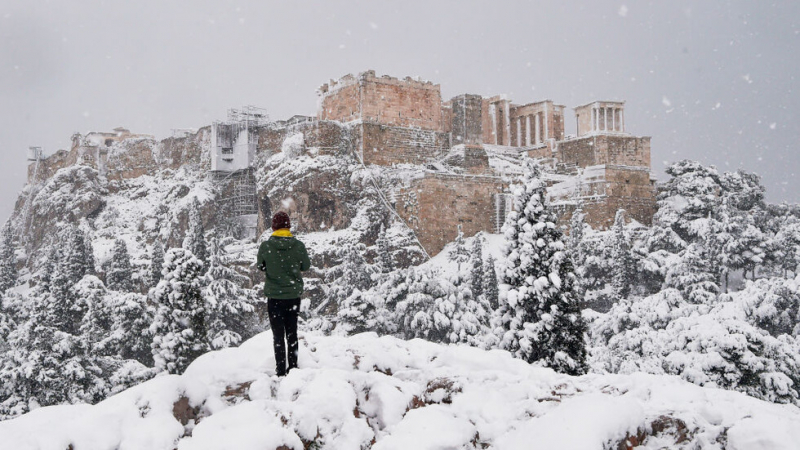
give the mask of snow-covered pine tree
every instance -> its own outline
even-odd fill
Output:
[[[569,235],[566,241],[568,250],[575,266],[578,267],[582,265],[584,261],[584,257],[581,245],[583,241],[585,233],[585,215],[582,208],[582,205],[579,205],[572,215],[570,221]]]
[[[394,315],[400,336],[406,339],[419,338],[433,340],[432,332],[434,331],[434,308],[435,300],[446,295],[438,280],[438,274],[432,273],[427,269],[419,267],[411,267],[407,269],[404,282],[398,285],[403,292],[402,298],[397,301],[394,310]]]
[[[112,254],[106,279],[108,289],[123,292],[130,292],[134,290],[132,278],[132,267],[130,258],[125,241],[121,239],[116,239],[113,247]]]
[[[85,345],[78,336],[48,325],[49,317],[41,317],[48,306],[47,302],[34,305],[34,313],[31,318],[10,333],[8,340],[11,348],[4,356],[3,364],[0,368],[0,417],[9,418],[29,411],[39,406],[46,406],[64,403],[77,403],[81,402],[94,403],[102,399],[107,395],[109,386],[103,375],[103,368],[96,364],[95,359],[87,354]]]
[[[150,367],[154,365],[152,350],[153,334],[150,328],[154,318],[154,308],[148,305],[147,297],[138,293],[129,293],[109,292],[109,301],[113,314],[113,323],[110,337],[116,340],[117,353],[125,360],[135,360],[144,365]]]
[[[205,238],[205,233],[198,198],[194,197],[190,205],[188,213],[188,226],[183,244],[183,248],[189,250],[203,265],[207,270],[208,255],[207,246]]]
[[[75,227],[68,232],[66,238],[67,244],[64,248],[64,259],[58,263],[63,266],[71,285],[78,283],[84,276],[87,272],[87,254],[85,244],[85,239],[83,231],[79,227]]]
[[[212,349],[220,349],[238,345],[255,334],[258,321],[255,312],[255,291],[242,287],[249,282],[247,277],[226,266],[222,260],[222,248],[218,239],[215,235],[211,240],[209,267],[208,271],[209,283],[203,290],[203,296],[206,300],[208,332],[209,343]]]
[[[502,277],[503,288],[500,297],[499,320],[501,327],[500,347],[529,362],[539,362],[562,373],[581,374],[587,371],[584,335],[586,328],[574,290],[575,277],[570,259],[566,253],[562,235],[556,224],[556,218],[546,205],[546,190],[538,164],[530,159],[525,159],[525,171],[519,184],[514,186],[514,209],[508,216],[503,228],[506,241],[504,249],[505,261]]]
[[[87,276],[74,286],[75,295],[80,298],[85,307],[85,313],[82,318],[79,332],[89,354],[101,356],[110,356],[118,354],[118,348],[113,343],[113,337],[109,336],[113,322],[113,316],[107,297],[107,291],[101,280],[94,276]]]
[[[0,295],[0,367],[2,364],[3,355],[9,350],[8,337],[12,330],[16,329],[17,325],[12,314],[5,305],[7,296],[19,295],[19,294],[10,291],[7,295],[4,293]]]
[[[156,286],[161,279],[164,257],[164,249],[160,238],[156,237],[151,254],[151,261],[149,277],[150,286],[152,287]]]
[[[380,267],[382,273],[388,273],[394,271],[394,264],[392,258],[389,241],[386,235],[385,225],[381,224],[380,232],[376,241],[377,249],[377,257]]]
[[[157,304],[157,310],[150,328],[153,335],[152,352],[156,368],[175,374],[182,373],[193,360],[209,350],[206,324],[207,314],[205,302],[202,295],[202,288],[206,281],[203,272],[203,265],[190,251],[182,248],[174,248],[167,251],[164,262],[163,278],[151,292],[152,300]]]
[[[675,288],[681,293],[686,301],[693,304],[704,304],[709,305],[714,304],[720,291],[715,274],[711,273],[706,262],[708,258],[701,244],[690,244],[680,255],[679,262],[671,267],[667,274],[665,282],[665,288]]]
[[[490,253],[486,260],[483,269],[483,279],[482,283],[484,290],[484,295],[491,311],[495,311],[499,306],[498,300],[499,298],[499,289],[496,268],[496,260]]]
[[[586,275],[587,270],[586,265],[587,258],[586,245],[584,241],[586,233],[585,215],[582,203],[580,203],[572,215],[570,221],[569,235],[566,241],[567,251],[572,261],[576,276],[576,282],[575,284],[576,294],[583,305],[585,302],[585,295],[587,290]]]
[[[8,289],[16,285],[17,279],[16,259],[13,238],[13,233],[10,221],[9,219],[3,227],[0,239],[0,245],[3,245],[0,249],[0,295]]]
[[[366,249],[363,244],[351,245],[343,251],[342,262],[334,273],[335,278],[329,292],[330,297],[338,304],[337,321],[337,328],[348,334],[352,334],[374,329],[375,315],[379,306],[372,302],[377,299],[363,294],[369,289],[375,269],[366,263],[362,252]]]
[[[626,298],[630,295],[632,287],[635,281],[636,269],[632,255],[628,238],[625,231],[625,210],[619,209],[616,214],[614,222],[611,231],[611,241],[613,273],[612,285],[615,299],[617,300]]]
[[[784,278],[788,278],[790,273],[796,275],[798,272],[798,265],[800,265],[800,222],[795,218],[791,218],[794,220],[788,220],[784,222],[774,238],[774,246],[777,250],[776,261],[776,265],[783,273]]]
[[[457,273],[461,276],[461,266],[469,261],[469,252],[466,246],[461,224],[458,224],[456,238],[454,242],[455,245],[448,255],[448,260],[457,263]]]
[[[483,247],[484,241],[482,233],[478,233],[474,238],[472,250],[470,257],[472,262],[471,279],[471,285],[472,295],[476,298],[480,297],[484,295],[483,274],[484,267],[483,254]]]
[[[475,346],[483,346],[482,336],[489,334],[489,327],[490,309],[487,301],[483,296],[477,297],[473,295],[470,284],[465,282],[460,276],[454,276],[451,283],[446,280],[440,280],[440,285],[444,288],[446,295],[434,299],[434,325],[432,339],[437,342],[454,343],[465,343]]]
[[[713,216],[720,202],[719,194],[722,189],[719,173],[713,166],[704,166],[698,162],[687,160],[682,160],[667,167],[666,172],[671,177],[664,185],[658,196],[658,210],[653,220],[656,225],[667,227],[671,228],[684,242],[691,243],[704,238],[708,227],[698,226],[698,221],[704,221]]]
[[[96,271],[95,266],[96,263],[94,255],[94,249],[91,237],[89,233],[83,232],[85,254],[86,258],[85,263],[85,274],[96,275]]]
[[[49,283],[48,293],[41,298],[45,302],[40,306],[41,310],[37,319],[45,326],[76,336],[79,334],[80,323],[85,312],[85,303],[77,295],[73,289],[74,283],[71,278],[70,268],[65,264],[55,263]],[[59,248],[53,257],[55,261],[64,261],[65,248]]]

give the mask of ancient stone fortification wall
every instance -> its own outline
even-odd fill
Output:
[[[650,147],[650,137],[619,136],[609,135],[605,135],[599,141],[601,150],[600,155],[599,164],[606,164],[636,166],[651,168]]]
[[[567,164],[572,164],[582,167],[605,164],[645,167],[650,167],[650,137],[623,136],[604,134],[600,134],[571,140],[559,142],[557,148],[558,157],[561,162]]]
[[[321,120],[332,120],[344,122],[361,119],[361,88],[360,84],[351,84],[339,88],[334,92],[323,97],[321,105],[317,116]]]
[[[650,180],[650,174],[648,168],[641,168],[626,166],[608,165],[600,168],[593,168],[597,173],[593,180],[587,180],[580,188],[580,192],[572,198],[562,199],[553,199],[553,205],[556,209],[559,219],[559,224],[568,226],[573,211],[580,202],[583,206],[586,223],[596,229],[608,229],[613,223],[617,210],[624,209],[630,217],[645,225],[651,225],[652,219],[657,207],[655,187]]]
[[[629,216],[646,225],[650,225],[656,209],[655,187],[650,180],[649,168],[641,169],[635,169],[628,166],[619,166],[607,165],[605,178],[607,198],[604,205],[598,205],[598,216],[592,221],[604,228],[610,227],[613,223],[614,217],[618,209],[625,209]]]
[[[502,180],[494,177],[461,177],[427,172],[424,177],[414,181],[410,187],[402,191],[397,197],[396,208],[398,212],[415,232],[429,254],[434,255],[440,252],[446,244],[454,240],[457,235],[457,228],[460,223],[465,236],[471,236],[480,231],[489,231],[493,230],[494,207],[494,194],[503,192],[504,187]]]
[[[416,128],[397,127],[368,123],[364,123],[356,127],[356,148],[363,151],[363,159],[365,164],[372,164],[388,166],[405,163],[423,164],[442,157],[446,154],[450,147],[449,134],[441,132]]]
[[[359,75],[357,79],[351,76],[345,77],[333,86],[326,84],[320,90],[322,97],[318,118],[322,120],[335,120],[345,122],[359,119],[368,122],[374,122],[392,126],[409,127],[417,127],[429,130],[442,130],[442,103],[439,85],[413,80],[409,78],[401,80],[389,76],[376,77],[374,71],[368,71]]]

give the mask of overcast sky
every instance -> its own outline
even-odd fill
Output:
[[[25,182],[27,146],[42,145],[48,154],[69,146],[71,133],[109,130],[118,126],[164,138],[175,128],[198,128],[225,116],[227,108],[249,104],[265,107],[274,119],[316,114],[316,88],[331,78],[374,68],[379,75],[414,76],[440,83],[445,100],[460,93],[506,94],[517,104],[548,98],[571,107],[596,100],[626,100],[626,128],[632,134],[652,136],[653,171],[663,180],[664,162],[690,157],[726,170],[741,168],[762,175],[770,201],[800,202],[800,100],[796,82],[800,67],[800,1],[762,1],[479,1],[195,1],[70,1],[0,0],[0,187],[0,214],[6,218]],[[575,133],[575,117],[568,108],[567,133]]]

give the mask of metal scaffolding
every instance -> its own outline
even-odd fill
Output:
[[[238,172],[233,177],[233,191],[230,200],[232,204],[232,210],[234,215],[238,217],[243,216],[257,214],[256,189],[255,180],[250,169]]]

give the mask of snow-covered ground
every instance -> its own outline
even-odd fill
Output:
[[[465,346],[444,346],[420,340],[407,341],[367,334],[344,338],[305,334],[301,341],[300,368],[282,379],[275,378],[270,332],[265,332],[234,348],[208,353],[194,362],[183,375],[163,375],[94,405],[45,407],[0,424],[0,449],[49,449],[247,450],[323,448],[336,449],[459,449],[464,448],[614,450],[625,439],[640,449],[683,448],[754,450],[800,449],[800,408],[769,403],[735,392],[699,387],[674,377],[639,374],[570,377],[514,359],[502,350],[485,351]]]

